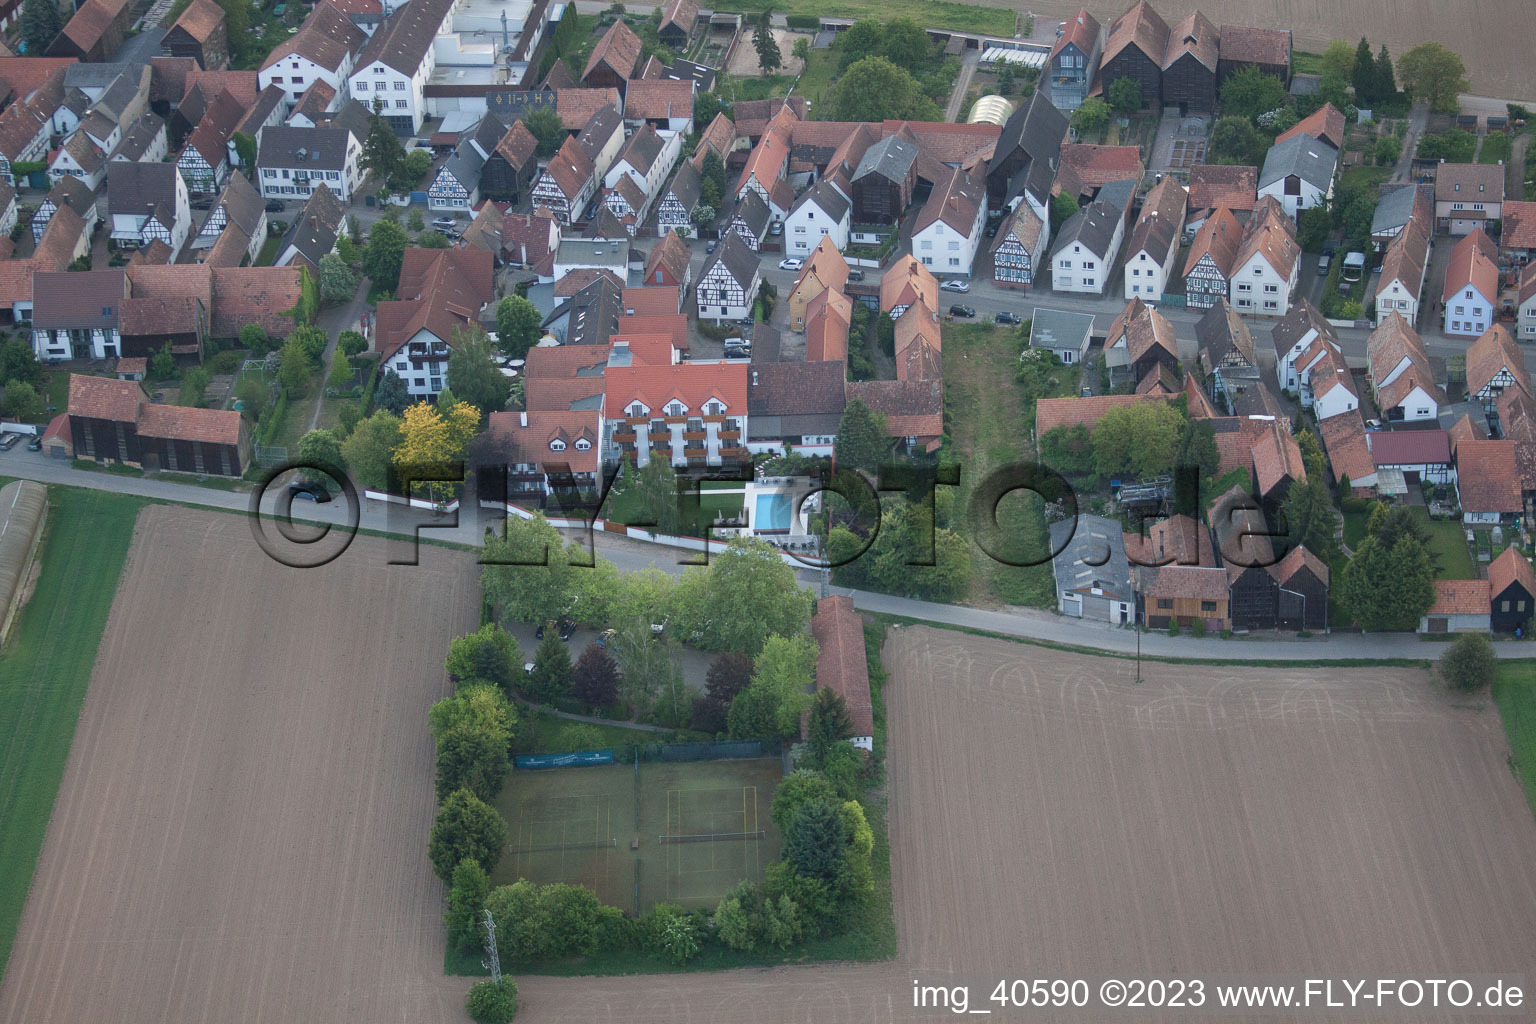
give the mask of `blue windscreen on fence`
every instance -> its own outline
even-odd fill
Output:
[[[517,770],[530,770],[587,765],[612,764],[615,759],[612,749],[604,749],[540,755],[521,755],[516,757],[515,762]]]

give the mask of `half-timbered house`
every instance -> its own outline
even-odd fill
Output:
[[[532,199],[535,208],[546,207],[561,224],[570,225],[582,212],[597,190],[592,161],[578,142],[572,138],[567,140],[545,168],[533,186]]]
[[[693,221],[693,213],[699,202],[701,190],[701,174],[691,161],[684,161],[662,196],[657,208],[657,230],[659,235],[663,236],[676,232],[687,238],[697,237],[697,230]]]
[[[760,262],[756,253],[736,232],[729,232],[706,262],[699,278],[696,292],[699,319],[725,320],[745,318],[749,313],[761,282]]]

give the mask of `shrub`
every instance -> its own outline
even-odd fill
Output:
[[[596,726],[586,723],[575,722],[561,728],[555,738],[555,746],[562,752],[598,749],[603,746],[602,734]]]
[[[1462,691],[1475,691],[1491,683],[1497,671],[1498,658],[1488,637],[1480,633],[1460,634],[1437,662],[1437,675],[1451,688]]]
[[[1167,631],[1169,636],[1178,636],[1180,631],[1178,624],[1176,619],[1170,619]]]
[[[517,987],[511,978],[503,977],[499,983],[484,980],[474,984],[468,992],[465,1005],[468,1015],[479,1024],[508,1024],[514,1019],[517,1009]]]
[[[1204,619],[1197,618],[1192,621],[1191,628],[1191,634],[1196,637],[1204,637],[1206,630]]]
[[[790,14],[785,17],[787,27],[791,29],[802,29],[815,30],[820,28],[820,17],[816,15]]]

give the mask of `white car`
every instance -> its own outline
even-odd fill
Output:
[[[440,230],[455,228],[457,222],[454,217],[440,217],[432,220],[432,226]]]
[[[945,280],[940,286],[941,290],[950,292],[965,293],[969,291],[969,282],[959,279]]]
[[[804,262],[802,258],[790,257],[781,260],[778,264],[778,268],[782,270],[797,271],[803,268]]]

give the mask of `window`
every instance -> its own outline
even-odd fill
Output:
[[[404,109],[408,107],[408,102],[403,99],[396,99],[395,104],[396,108],[400,109]]]
[[[369,91],[369,86],[367,80],[359,80],[355,86],[356,91],[361,92],[365,92]]]
[[[1273,294],[1277,292],[1277,286],[1272,284],[1267,284],[1264,289],[1267,294]]]
[[[413,385],[418,388],[425,388],[426,384],[425,378],[414,378]]]
[[[1501,612],[1506,613],[1510,611],[1510,601],[1505,600],[1501,602]]]
[[[575,442],[575,446],[578,451],[588,451],[591,447],[591,441],[585,438],[580,438]]]
[[[1251,291],[1251,284],[1239,282],[1236,289],[1241,293],[1246,293]]]
[[[1464,306],[1457,306],[1454,311],[1456,315],[1460,316],[1464,314]]]
[[[549,446],[552,451],[559,452],[564,451],[566,447],[566,443],[563,439],[555,438],[550,441]]]
[[[1140,287],[1138,283],[1137,285],[1133,285],[1132,291],[1134,295],[1140,292]]]
[[[1095,269],[1095,263],[1091,261],[1084,261],[1082,265],[1082,269],[1087,270],[1091,270]]]
[[[958,241],[950,241],[948,244],[949,251],[959,251],[960,246]]]
[[[1063,269],[1070,269],[1072,265],[1070,260],[1063,260],[1058,261],[1058,266]]]
[[[1201,600],[1201,612],[1216,612],[1216,601],[1211,601]]]
[[[402,81],[396,81],[394,84],[394,91],[405,91],[407,85]]]
[[[1257,266],[1253,268],[1253,276],[1260,276],[1262,271],[1261,272],[1261,268]]]
[[[372,70],[374,74],[383,74],[385,69],[381,66],[373,66]]]
[[[1171,599],[1158,598],[1157,601],[1157,607],[1161,610],[1167,610],[1173,608],[1173,603]]]
[[[1473,203],[1473,209],[1479,211],[1484,210],[1484,205],[1481,203]]]
[[[921,250],[932,250],[933,246],[932,240],[924,239],[921,243]]]
[[[1133,277],[1140,277],[1140,270],[1133,268],[1131,272]]]
[[[958,258],[952,256],[949,260],[949,265],[953,267],[958,266],[960,262]]]

